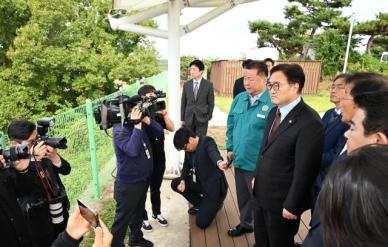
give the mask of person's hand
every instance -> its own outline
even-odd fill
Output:
[[[59,154],[58,156],[57,149],[52,147],[48,145],[47,144],[46,156],[47,158],[51,160],[51,161],[54,165],[58,164],[60,167],[61,161]]]
[[[99,221],[100,225],[94,229],[95,234],[95,238],[94,242],[93,247],[110,247],[113,237],[109,230],[102,220],[100,219]]]
[[[79,240],[85,233],[89,231],[90,224],[89,223],[80,213],[80,211],[78,207],[76,207],[74,211],[70,216],[67,223],[66,230],[69,236],[76,240]]]
[[[142,116],[142,114],[140,110],[136,107],[134,107],[131,112],[130,117],[131,120],[140,120]],[[143,122],[140,122],[133,127],[140,129],[141,129],[142,123]]]
[[[185,121],[181,121],[181,126],[185,126]]]
[[[225,171],[229,168],[227,162],[228,161],[222,161],[218,162],[218,167],[221,171]]]
[[[150,125],[151,121],[151,119],[147,116],[143,118],[142,121],[144,123],[148,125]]]
[[[23,159],[15,161],[13,163],[13,167],[16,171],[23,172],[21,171],[26,171],[29,166],[30,162],[30,160],[28,159]]]
[[[179,192],[180,191],[182,194],[185,190],[185,181],[182,180],[178,186],[177,188]]]
[[[5,169],[6,165],[6,161],[3,156],[4,155],[0,155],[0,166],[4,167]]]
[[[296,220],[298,217],[295,215],[291,213],[287,210],[284,208],[283,207],[283,211],[282,214],[283,218],[290,220]]]
[[[37,161],[41,161],[42,159],[46,157],[47,153],[47,145],[45,145],[43,141],[42,141],[37,144],[38,145],[33,145],[30,151],[32,158],[31,156],[31,160]]]
[[[251,182],[252,189],[254,189],[255,183],[255,178],[253,178]]]
[[[232,151],[228,151],[227,154],[227,158],[228,160],[232,160],[233,158],[233,152]]]

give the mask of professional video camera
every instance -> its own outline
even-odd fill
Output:
[[[28,145],[22,144],[21,145],[13,147],[11,147],[8,149],[3,149],[0,145],[0,155],[2,155],[6,162],[6,168],[12,167],[14,161],[16,161],[22,159],[28,159],[30,156]]]
[[[34,145],[35,145],[43,140],[45,144],[50,146],[54,148],[62,149],[66,149],[67,147],[67,139],[64,137],[49,137],[46,135],[48,131],[49,127],[55,126],[54,125],[55,121],[53,117],[44,117],[37,121],[37,128],[38,136],[36,140]]]
[[[131,97],[121,94],[121,93],[113,99],[109,100],[104,100],[100,106],[96,108],[94,112],[94,116],[97,124],[99,124],[101,130],[106,130],[112,127],[115,123],[128,124],[135,124],[139,123],[142,119],[130,119],[130,115],[132,110],[135,105],[141,112],[143,117],[147,116],[151,118],[155,118],[157,112],[164,110],[166,107],[165,101],[157,99],[166,97],[165,93],[161,91],[155,91],[155,96],[143,96],[135,95]]]

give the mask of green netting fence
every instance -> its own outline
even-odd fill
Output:
[[[117,94],[117,92],[96,100],[87,100],[87,103],[54,116],[55,120],[55,126],[50,128],[48,136],[63,136],[67,138],[68,144],[68,148],[63,150],[59,150],[59,154],[71,163],[72,170],[70,174],[61,178],[66,188],[70,201],[73,202],[84,192],[92,182],[95,199],[100,197],[100,188],[99,177],[100,173],[114,156],[114,152],[111,137],[107,136],[104,131],[101,131],[95,122],[92,111],[104,100],[114,98]],[[167,72],[163,72],[155,76],[144,79],[147,84],[153,85],[159,90],[167,91]],[[120,91],[125,94],[130,96],[136,94],[140,86],[139,81],[130,85],[122,87]],[[9,144],[6,134],[0,137],[0,143],[3,147]],[[111,129],[107,132],[111,135]]]

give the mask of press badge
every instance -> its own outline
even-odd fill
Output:
[[[151,159],[151,156],[149,150],[144,142],[143,141],[143,145],[147,159]]]
[[[257,116],[259,118],[265,119],[267,117],[265,115],[258,113]]]

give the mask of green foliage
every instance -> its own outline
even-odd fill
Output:
[[[249,22],[250,32],[259,34],[257,45],[260,46],[275,47],[279,52],[283,58],[299,56],[307,57],[310,43],[312,42],[318,30],[331,28],[337,24],[344,25],[345,19],[340,17],[341,13],[341,8],[349,6],[352,0],[330,0],[326,1],[306,0],[287,0],[291,4],[285,7],[285,17],[287,20],[287,24],[277,23],[272,23],[260,20],[251,22]]]
[[[111,30],[106,17],[111,5],[110,1],[89,0],[89,1],[31,0],[26,3],[31,16],[25,25],[17,29],[17,34],[7,52],[8,66],[0,71],[0,88],[4,89],[0,104],[0,128],[4,130],[7,123],[15,117],[33,118],[37,116],[54,114],[76,106],[83,103],[86,98],[97,98],[115,91],[113,81],[117,79],[132,82],[138,78],[150,76],[158,72],[158,68],[155,49],[140,35],[132,33]],[[147,22],[143,25],[156,26],[154,22]]]
[[[366,55],[366,54],[361,56],[357,62],[350,64],[349,63],[348,71],[351,72],[362,71],[369,72],[373,72],[382,74],[386,76],[388,76],[388,63],[386,62],[379,62],[381,61],[373,56],[369,55]]]
[[[212,60],[208,59],[201,59],[196,56],[190,55],[186,56],[182,56],[180,60],[180,79],[184,81],[186,81],[189,77],[190,79],[190,71],[189,66],[191,62],[197,59],[199,59],[204,63],[206,72],[207,72],[207,78],[210,78],[210,75]]]

